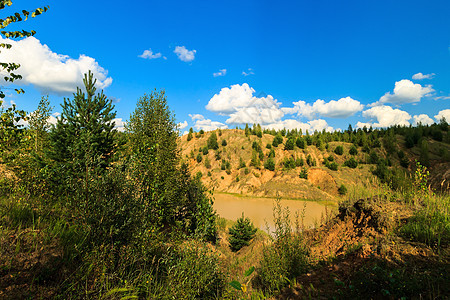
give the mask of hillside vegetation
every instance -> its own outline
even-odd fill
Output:
[[[362,185],[366,188],[375,187],[379,183],[372,178],[376,176],[391,187],[398,188],[407,183],[404,178],[414,169],[416,160],[427,166],[430,173],[430,183],[435,190],[448,191],[450,186],[450,151],[448,126],[445,122],[440,125],[413,127],[415,128],[395,127],[385,130],[361,129],[335,133],[321,132],[312,134],[286,130],[279,131],[261,130],[260,126],[254,125],[252,129],[229,129],[206,132],[195,132],[191,129],[190,133],[181,137],[181,148],[182,158],[188,162],[194,174],[201,174],[202,183],[218,192],[235,193],[248,196],[259,196],[293,198],[315,200],[329,200],[336,201],[342,198],[345,190],[349,191]]]

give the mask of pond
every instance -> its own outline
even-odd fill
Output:
[[[230,194],[218,193],[214,193],[214,207],[220,217],[235,221],[244,214],[244,216],[250,218],[254,225],[262,230],[267,231],[266,224],[268,225],[270,230],[273,231],[274,227],[274,223],[273,210],[276,198],[242,197]],[[303,221],[304,226],[308,228],[321,223],[321,220],[326,217],[327,211],[329,215],[332,207],[317,202],[297,200],[281,200],[282,207],[288,207],[290,212],[291,222],[293,227],[295,223],[295,212],[298,212],[299,216],[304,216]]]

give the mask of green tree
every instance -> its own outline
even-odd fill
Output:
[[[284,150],[294,150],[295,145],[295,141],[294,138],[288,138],[285,144]]]
[[[15,39],[27,37],[32,36],[36,33],[34,30],[29,31],[21,30],[9,31],[3,30],[10,24],[27,20],[30,15],[33,18],[45,12],[49,9],[49,6],[44,6],[44,7],[35,9],[34,11],[30,11],[24,10],[15,13],[0,19],[0,34],[4,37],[8,39]],[[21,75],[14,73],[21,65],[13,62],[0,62],[0,71],[6,72],[7,75],[2,78],[7,82],[13,82],[22,79]],[[12,0],[0,0],[0,11],[4,9],[8,6],[12,6]],[[12,45],[8,43],[1,43],[0,47],[7,50],[11,49]],[[0,88],[0,98],[4,98],[5,96],[4,92]],[[24,93],[24,89],[14,89],[18,93]]]
[[[188,136],[187,137],[187,141],[188,141],[192,140],[193,136],[193,131],[192,126],[189,130]]]
[[[349,151],[349,154],[352,155],[357,155],[358,153],[358,152],[357,148],[353,145],[352,145]]]
[[[305,149],[305,145],[306,143],[304,139],[300,137],[298,137],[296,141],[296,143],[297,147],[301,149]]]
[[[342,155],[344,151],[343,150],[343,146],[339,145],[335,148],[334,152],[339,155]]]
[[[275,163],[272,157],[270,157],[264,164],[264,168],[269,170],[274,171],[275,169]]]
[[[217,150],[219,147],[217,139],[217,134],[216,136],[215,132],[212,132],[207,141],[207,148],[210,149]]]
[[[243,246],[248,246],[250,241],[253,239],[257,230],[251,222],[249,218],[244,216],[243,214],[229,230],[229,235],[230,235],[229,239],[230,247],[232,251],[236,251],[240,250]]]
[[[35,152],[41,152],[46,144],[47,140],[47,135],[50,128],[50,124],[48,122],[49,117],[51,116],[51,112],[53,108],[51,106],[47,96],[42,96],[38,106],[34,112],[30,114],[29,119],[29,128],[33,135]]]
[[[137,106],[126,126],[126,130],[129,136],[130,160],[131,160],[130,177],[135,186],[134,190],[139,200],[141,207],[139,218],[143,220],[142,228],[154,228],[158,230],[169,229],[174,231],[178,228],[207,240],[215,241],[216,232],[215,221],[215,213],[212,208],[212,201],[206,194],[206,190],[203,186],[198,176],[192,178],[186,164],[179,164],[180,158],[178,143],[178,132],[174,118],[168,106],[164,91],[159,92],[155,91],[149,95],[145,95],[138,100]]]
[[[90,71],[85,75],[83,80],[85,91],[84,93],[79,87],[74,95],[73,99],[65,98],[62,107],[62,113],[55,126],[51,130],[49,135],[50,149],[47,153],[49,158],[55,162],[68,177],[77,180],[82,178],[86,187],[90,180],[91,172],[96,172],[104,169],[109,165],[115,146],[115,142],[114,138],[116,131],[114,128],[115,124],[113,120],[116,115],[112,101],[103,92],[97,93],[95,86],[96,80],[93,75]]]

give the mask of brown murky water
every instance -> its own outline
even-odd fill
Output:
[[[266,231],[266,221],[271,231],[274,229],[273,210],[274,202],[275,198],[238,197],[230,194],[215,193],[214,196],[215,199],[214,206],[219,216],[235,221],[241,216],[243,211],[245,216],[250,218],[255,226]],[[319,203],[310,201],[292,200],[281,200],[281,206],[289,208],[292,224],[294,224],[295,216],[295,212],[298,211],[300,217],[304,211],[304,215],[303,222],[305,227],[311,227],[321,222],[321,218],[325,218],[327,208],[329,214],[331,209],[331,208]]]

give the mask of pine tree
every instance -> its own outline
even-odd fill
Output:
[[[95,85],[96,81],[90,71],[84,77],[83,81],[86,93],[78,87],[73,99],[65,98],[63,103],[61,116],[58,120],[56,126],[52,128],[49,136],[51,148],[47,153],[50,159],[62,166],[61,170],[66,170],[69,177],[74,179],[82,177],[87,185],[88,173],[94,170],[101,170],[106,168],[110,162],[114,148],[115,124],[113,120],[116,115],[112,101],[105,96],[102,91],[96,94],[96,90]]]
[[[232,251],[238,251],[243,247],[249,245],[249,241],[253,238],[257,230],[251,222],[249,218],[244,216],[244,213],[229,230],[229,235],[230,235],[229,239],[230,247]]]

